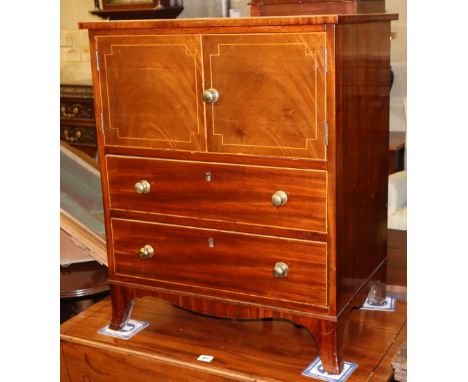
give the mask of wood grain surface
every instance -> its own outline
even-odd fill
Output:
[[[389,137],[390,54],[390,23],[367,23],[366,24],[338,25],[336,31],[336,143],[336,228],[337,298],[338,310],[346,304],[357,289],[386,257],[387,233],[388,151]]]
[[[375,13],[385,13],[385,0],[334,0],[330,1],[310,0],[251,0],[251,16],[279,16],[308,15],[315,14],[319,15],[328,14],[352,14]]]
[[[176,20],[135,22],[81,23],[80,28],[89,28],[97,124],[102,123],[104,133],[99,138],[100,156],[114,154],[131,156],[123,159],[112,155],[102,163],[102,170],[113,299],[112,326],[123,325],[134,298],[151,294],[200,313],[233,316],[286,318],[306,327],[314,335],[327,371],[335,374],[341,366],[346,320],[354,305],[362,303],[370,283],[386,273],[386,215],[389,78],[389,21],[398,18],[393,14],[367,15],[328,15],[297,17]],[[211,86],[219,90],[220,100],[213,105],[201,104],[201,92]],[[286,206],[271,208],[270,195],[283,187],[289,196]],[[286,279],[274,279],[271,272],[276,261],[292,265]],[[150,175],[151,193],[136,196],[132,185]],[[139,259],[138,250],[147,243],[155,246],[155,256],[145,261]],[[212,181],[206,182],[206,171],[212,172]]]
[[[325,32],[317,32],[306,34],[261,34],[211,35],[203,36],[203,54],[205,87],[217,89],[220,95],[218,102],[207,105],[207,133],[209,152],[215,152],[277,156],[302,157],[322,160],[326,160],[325,123],[326,119],[325,98]]]
[[[179,36],[100,36],[96,38],[99,53],[104,135],[104,144],[109,145],[205,151],[205,135],[203,119],[203,108],[200,95],[202,90],[200,42],[198,36],[187,35]]]
[[[214,163],[106,156],[110,189],[110,203],[111,209],[147,212],[152,214],[190,217],[211,221],[214,228],[218,222],[226,221],[244,224],[244,231],[249,232],[249,225],[256,225],[308,231],[326,232],[327,228],[326,213],[327,173],[323,171],[289,170],[283,168],[243,166]],[[289,196],[285,205],[276,208],[272,203],[272,195],[278,191],[283,191]],[[136,194],[134,184],[142,180],[147,180],[151,186],[150,193]]]
[[[305,329],[281,320],[249,320],[245,321],[218,319],[190,313],[148,296],[135,303],[133,318],[151,323],[148,327],[128,341],[100,335],[96,332],[107,324],[111,309],[108,298],[62,325],[61,330],[62,351],[61,356],[62,362],[71,381],[115,382],[178,381],[245,381],[294,382],[307,380],[300,374],[315,358],[318,353],[310,334]],[[347,381],[352,382],[386,382],[391,379],[392,373],[390,362],[397,349],[393,344],[400,337],[406,321],[406,303],[398,300],[396,313],[354,310],[345,324],[342,347],[344,360],[357,363],[358,367]],[[201,354],[213,355],[214,359],[210,364],[195,360]]]
[[[214,31],[212,28],[233,28],[237,27],[242,28],[255,27],[256,30],[261,30],[261,27],[278,27],[283,26],[287,27],[308,25],[340,24],[386,21],[397,20],[399,15],[390,13],[376,13],[374,14],[346,15],[331,14],[329,15],[319,15],[313,16],[307,15],[301,16],[267,17],[229,18],[211,18],[166,20],[122,21],[106,22],[102,21],[98,22],[81,22],[78,24],[80,29],[98,30],[102,31],[109,30],[115,31],[119,29],[127,30],[130,29],[161,29],[170,30],[173,34],[177,28],[185,28],[190,29],[194,28]]]
[[[184,290],[184,286],[199,287],[206,294],[219,295],[223,293],[230,295],[232,300],[263,302],[273,306],[289,301],[312,305],[327,306],[327,251],[324,243],[256,236],[218,231],[140,222],[117,219],[112,219],[112,228],[115,276],[124,275],[141,278],[140,282],[147,285],[150,280],[155,285],[177,290]],[[290,269],[287,277],[278,279],[273,276],[273,269],[278,262],[285,262]],[[147,260],[139,258],[139,249],[145,245],[151,245],[154,249],[155,255]],[[208,244],[211,238],[213,242],[212,247]]]

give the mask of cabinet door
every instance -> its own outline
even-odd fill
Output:
[[[326,39],[325,32],[295,34],[271,34],[217,35],[203,36],[203,50],[205,89],[214,88],[219,94],[218,100],[206,106],[208,145],[208,150],[212,152],[307,158],[322,160],[326,159],[325,131],[324,126],[326,119],[326,100],[325,55]]]
[[[203,107],[200,96],[202,85],[200,41],[199,36],[179,35],[180,36],[136,35],[134,36],[97,36],[97,46],[99,57],[99,74],[101,87],[104,135],[104,143],[109,146],[119,146],[147,148],[206,151],[203,117]]]

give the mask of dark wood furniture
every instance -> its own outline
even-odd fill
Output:
[[[90,85],[68,85],[64,84],[60,86],[60,139],[64,141],[92,157],[94,157],[97,151],[96,127],[93,94],[93,87]]]
[[[406,132],[390,132],[389,137],[389,152],[388,156],[389,164],[389,174],[404,170],[404,158],[405,152]]]
[[[184,9],[183,4],[183,0],[158,0],[128,1],[120,0],[116,1],[110,0],[102,0],[102,10],[100,6],[99,0],[95,0],[95,9],[89,12],[104,19],[113,20],[151,19],[165,19],[176,18]]]
[[[251,0],[251,16],[274,16],[324,14],[354,14],[377,13],[385,13],[385,0]]]
[[[95,261],[76,263],[66,266],[60,265],[60,294],[61,322],[64,322],[72,316],[83,311],[107,295],[109,290],[108,279],[108,270],[106,266],[102,265]]]
[[[149,326],[130,340],[121,340],[97,334],[98,330],[108,324],[111,307],[109,299],[100,302],[61,326],[61,381],[86,381],[101,382],[114,381],[137,382],[170,381],[251,381],[297,382],[310,380],[300,375],[303,369],[318,356],[318,351],[306,330],[280,320],[246,321],[220,319],[197,315],[174,307],[164,302],[147,297],[136,302],[133,315],[134,319],[151,322]],[[392,380],[393,373],[392,360],[406,338],[406,302],[403,298],[397,302],[396,313],[353,310],[345,324],[342,347],[345,360],[357,363],[358,367],[346,382],[387,382]],[[388,280],[394,280],[395,286],[389,282],[389,289],[406,285],[406,265],[406,251],[397,249],[405,247],[406,235],[401,235],[401,231],[389,232],[388,257],[389,255]],[[216,357],[210,364],[195,360],[201,353]]]
[[[342,366],[340,340],[345,318],[353,306],[363,304],[369,282],[385,279],[386,251],[390,45],[390,22],[396,14],[233,19],[203,19],[129,22],[81,23],[79,27],[89,29],[97,121],[103,185],[112,303],[111,327],[119,330],[130,316],[134,296],[154,295],[187,309],[209,315],[247,319],[281,317],[306,327],[314,335],[325,370],[337,374]]]

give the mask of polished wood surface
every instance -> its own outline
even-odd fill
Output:
[[[156,0],[148,2],[138,1],[102,1],[102,9],[100,8],[99,1],[97,0],[96,9],[89,12],[104,19],[111,20],[124,20],[147,19],[159,19],[176,18],[184,9],[183,5],[181,0],[178,1],[176,5],[173,0]]]
[[[326,371],[338,374],[343,362],[341,355],[346,319],[364,300],[372,282],[386,279],[386,217],[390,22],[395,14],[263,18],[94,23],[80,24],[89,29],[98,123],[102,121],[104,132],[99,138],[102,172],[109,262],[113,299],[112,328],[123,327],[136,297],[151,295],[199,313],[236,318],[274,317],[288,319],[307,328],[316,340]],[[273,279],[272,266],[283,259],[291,264],[291,273],[286,279]],[[270,203],[271,193],[282,188],[292,196],[285,205],[275,210]],[[132,185],[151,174],[151,193],[136,196]],[[137,250],[154,239],[155,255],[143,265]],[[221,98],[214,104],[202,103],[201,92],[210,87],[218,89]],[[212,172],[212,181],[206,182],[206,171]],[[210,248],[208,238],[214,238],[214,247]],[[314,231],[314,236],[302,236]]]
[[[249,230],[250,225],[256,225],[308,231],[327,232],[326,215],[327,172],[323,171],[290,170],[282,168],[228,165],[216,163],[159,160],[111,156],[106,156],[110,189],[110,205],[112,209],[147,212],[152,214],[191,217],[210,221],[212,227],[221,221],[228,221],[243,225],[244,230]],[[279,190],[284,191],[288,198],[285,205],[276,208],[272,203],[272,195]],[[134,187],[135,183],[142,180],[147,180],[152,187],[148,194],[136,194]]]
[[[107,20],[130,20],[153,19],[170,19],[175,18],[185,9],[182,7],[169,7],[171,8],[155,9],[147,9],[131,10],[127,9],[111,10],[93,10],[89,12],[94,15],[95,15]]]
[[[332,13],[335,14],[352,14],[375,13],[385,13],[385,0],[331,0],[326,1],[320,0],[251,0],[251,16],[279,16],[306,15],[315,14],[319,15]]]
[[[327,249],[324,243],[239,234],[214,230],[208,230],[116,219],[112,219],[112,229],[115,276],[124,275],[145,279],[135,281],[177,290],[189,286],[199,289],[199,293],[207,295],[222,296],[234,300],[249,301],[271,305],[287,306],[290,301],[311,305],[327,306],[327,287],[326,283],[327,263]],[[276,279],[273,274],[273,269],[278,262],[285,262],[290,267],[287,277]],[[139,249],[145,245],[151,245],[154,249],[155,255],[147,260],[138,257]]]
[[[209,152],[213,152],[298,157],[326,160],[325,123],[326,114],[325,103],[325,50],[326,34],[322,32],[304,34],[263,34],[219,35],[203,36],[203,55],[205,86],[218,90],[220,94],[219,101],[206,106],[208,143]],[[264,112],[265,105],[269,105],[268,113]]]
[[[100,69],[104,137],[105,145],[206,151],[205,134],[203,120],[203,106],[199,94],[202,90],[202,86],[199,37],[190,35],[178,36],[99,36],[96,40],[101,64]]]
[[[338,311],[346,305],[351,297],[378,265],[386,259],[387,232],[388,153],[390,73],[390,23],[367,23],[358,25],[337,25],[336,30],[336,130],[336,223],[337,307]]]
[[[139,29],[148,30],[153,29],[170,34],[177,32],[173,29],[182,28],[187,32],[193,32],[196,28],[198,32],[209,33],[213,33],[213,28],[223,28],[223,33],[229,30],[226,28],[249,28],[254,27],[256,31],[266,31],[261,27],[274,27],[271,31],[282,32],[277,27],[285,27],[290,28],[306,26],[309,31],[311,25],[340,24],[371,22],[379,22],[397,20],[399,15],[390,13],[373,13],[369,14],[347,15],[337,14],[308,16],[272,17],[225,18],[178,19],[174,20],[117,21],[111,22],[79,22],[79,29],[99,30],[103,32],[111,30],[113,34],[119,32],[128,33],[128,29]]]
[[[129,341],[117,339],[97,334],[98,330],[106,325],[111,310],[109,300],[104,300],[61,326],[61,344],[62,374],[66,374],[72,382],[86,379],[95,382],[137,382],[156,381],[261,381],[290,382],[307,380],[300,374],[317,356],[317,348],[306,330],[281,320],[245,321],[226,320],[191,314],[159,300],[146,297],[135,304],[133,317],[138,320],[150,322],[149,326]],[[354,310],[345,324],[342,348],[344,360],[357,363],[358,367],[346,381],[352,382],[388,382],[392,377],[391,360],[398,348],[394,345],[399,342],[406,331],[406,303],[398,300],[396,313]],[[211,355],[215,357],[210,364],[195,360],[201,354]]]
[[[107,267],[94,261],[87,261],[89,262],[77,263],[60,267],[60,298],[68,298],[88,296],[100,293],[109,290],[108,279],[108,271]]]

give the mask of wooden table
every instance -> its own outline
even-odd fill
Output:
[[[312,380],[301,376],[302,370],[317,357],[317,350],[307,331],[288,322],[279,320],[250,320],[244,321],[212,318],[188,312],[151,297],[136,300],[132,319],[150,322],[150,326],[128,341],[97,334],[98,330],[108,324],[111,313],[110,300],[105,299],[63,324],[61,328],[61,381],[125,382],[166,381],[285,381],[290,382]],[[345,326],[343,349],[345,360],[358,363],[358,367],[347,381],[369,381],[374,382],[391,380],[394,373],[390,362],[406,337],[406,301],[398,301],[395,313],[354,310]],[[406,232],[389,231],[389,260],[388,279],[403,293],[406,289]],[[205,363],[195,360],[201,354],[214,355],[212,363]]]

